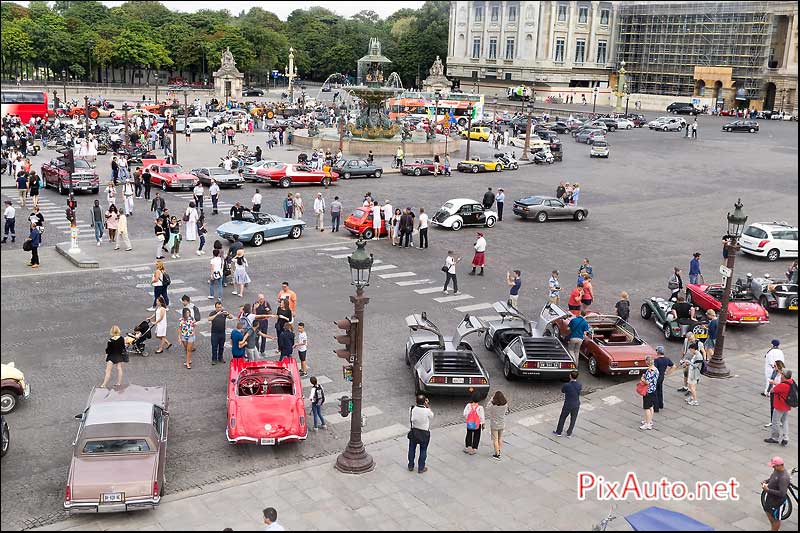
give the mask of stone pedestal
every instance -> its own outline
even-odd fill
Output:
[[[215,94],[218,100],[227,102],[230,99],[239,99],[242,95],[244,75],[238,71],[235,65],[235,61],[229,48],[223,52],[221,62],[221,68],[217,71],[213,73],[214,81]]]

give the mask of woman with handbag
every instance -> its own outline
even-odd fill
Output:
[[[641,395],[643,400],[644,419],[639,429],[644,430],[653,430],[653,414],[656,401],[656,392],[659,372],[655,366],[653,358],[648,355],[645,360],[648,367],[636,387],[637,393]]]
[[[480,405],[478,393],[473,393],[470,401],[465,407],[463,414],[465,418],[467,429],[465,441],[465,447],[463,452],[470,455],[475,455],[480,442],[481,430],[483,429],[485,421],[484,407]]]
[[[163,261],[157,260],[155,264],[155,269],[151,279],[151,285],[153,286],[154,294],[154,299],[153,304],[147,311],[156,311],[156,307],[159,299],[163,298],[164,302],[164,306],[168,308],[169,303],[168,290],[168,284],[166,284],[164,278],[166,271]]]
[[[174,216],[170,218],[169,227],[170,237],[167,246],[172,258],[180,258],[179,252],[181,239],[182,239],[180,231],[180,223],[177,218]]]
[[[116,244],[116,239],[117,231],[118,227],[119,215],[116,205],[111,204],[105,214],[105,224],[108,231],[109,242]]]
[[[700,378],[704,360],[703,355],[698,348],[698,344],[696,343],[689,346],[689,351],[684,362],[688,369],[687,378],[687,385],[690,396],[686,398],[687,404],[691,406],[698,406],[697,395],[697,384]]]
[[[183,345],[185,349],[185,358],[184,367],[191,370],[191,363],[193,347],[196,340],[195,329],[196,331],[196,323],[192,315],[192,310],[186,306],[182,311],[182,316],[177,329],[180,341]]]
[[[102,388],[107,388],[113,368],[116,367],[117,371],[117,381],[115,386],[121,386],[123,374],[123,363],[128,362],[128,357],[125,346],[125,340],[121,335],[121,331],[118,325],[114,325],[110,330],[110,336],[105,350],[106,356],[106,363],[105,376],[103,382],[100,386]]]
[[[208,299],[214,299],[216,294],[216,298],[221,302],[223,298],[223,277],[224,268],[223,259],[221,256],[222,250],[214,247],[213,252],[213,256],[210,262],[209,295]]]

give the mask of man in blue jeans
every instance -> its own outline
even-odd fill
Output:
[[[583,386],[578,381],[579,372],[576,370],[570,373],[570,381],[562,386],[561,392],[564,394],[564,401],[556,429],[553,433],[557,438],[561,436],[567,417],[570,416],[570,424],[566,433],[566,437],[571,437],[576,423],[578,414],[580,407],[580,394]]]
[[[698,284],[701,273],[700,262],[701,252],[697,252],[693,254],[693,258],[690,262],[689,277],[689,284]]]
[[[416,398],[416,405],[412,406],[409,413],[410,423],[408,458],[408,470],[413,472],[417,445],[419,445],[418,473],[424,473],[429,469],[426,467],[427,451],[430,440],[430,422],[434,416],[433,412],[430,408],[429,401],[425,396],[420,394]]]
[[[223,309],[222,302],[218,301],[215,304],[215,309],[209,315],[209,320],[211,323],[211,347],[212,355],[211,364],[224,363],[225,361],[223,356],[224,352],[226,321],[229,318],[234,318],[232,315]]]

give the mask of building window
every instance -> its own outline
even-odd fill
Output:
[[[483,7],[481,6],[476,6],[475,9],[475,16],[474,18],[475,22],[482,22],[483,14]]]
[[[491,7],[491,21],[496,23],[499,19],[499,6],[494,5],[492,6]]]
[[[607,56],[607,41],[598,41],[597,58],[597,64],[605,64]]]
[[[478,71],[471,71],[471,78],[474,79],[478,79]]]
[[[505,73],[505,80],[510,81],[512,80],[512,74],[510,73]]]
[[[562,38],[557,38],[555,46],[555,54],[554,61],[557,63],[564,63],[564,58],[565,40]]]
[[[509,22],[516,22],[517,14],[517,6],[509,6],[508,11],[508,18]]]
[[[580,39],[576,41],[575,59],[575,63],[581,64],[584,63],[585,55],[585,48],[586,40]]]
[[[610,16],[610,10],[606,9],[602,9],[604,10],[601,10],[600,19],[600,24],[603,25],[607,26],[609,24]]]
[[[578,23],[587,23],[588,17],[588,10],[589,8],[585,6],[580,6],[579,9],[578,19]]]
[[[558,6],[557,17],[558,22],[562,22],[566,21],[567,17],[567,6],[563,4],[559,4]]]
[[[490,38],[488,53],[488,59],[496,59],[497,53],[497,38]]]
[[[479,59],[481,54],[481,42],[480,38],[475,38],[473,41],[472,59]]]
[[[515,40],[512,38],[508,38],[506,42],[505,59],[508,60],[513,60],[514,56]]]

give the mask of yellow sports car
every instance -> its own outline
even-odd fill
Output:
[[[462,172],[469,172],[474,173],[492,171],[499,172],[505,169],[502,162],[498,161],[465,160],[458,163],[457,169]]]

